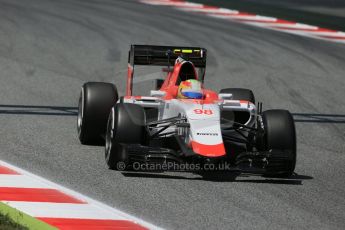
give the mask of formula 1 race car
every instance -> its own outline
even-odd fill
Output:
[[[105,139],[105,159],[109,169],[122,170],[130,170],[133,162],[156,164],[164,164],[168,162],[180,163],[217,164],[226,162],[234,169],[243,172],[255,173],[283,177],[287,177],[293,174],[296,162],[296,138],[294,121],[288,110],[272,110],[262,111],[262,103],[256,104],[253,92],[249,89],[237,88],[226,88],[217,93],[203,87],[206,65],[207,49],[196,47],[182,47],[160,46],[132,45],[129,52],[127,86],[125,96],[119,97],[115,84],[96,82],[87,82],[82,87],[79,101],[78,124],[78,130],[79,138],[82,144],[93,144]],[[133,89],[134,65],[164,66],[165,80],[156,80],[156,88],[150,91],[151,96],[138,96],[132,95]],[[185,91],[190,97],[178,97],[184,90],[180,86],[184,81],[187,86],[196,83],[192,81],[201,82],[201,94],[194,91]]]

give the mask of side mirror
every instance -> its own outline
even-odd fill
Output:
[[[222,94],[218,94],[218,98],[221,100],[227,100],[225,99],[230,100],[231,100],[233,95],[232,94],[220,93]]]
[[[167,94],[166,93],[165,91],[155,90],[151,90],[150,92],[150,96],[155,97],[163,97]]]

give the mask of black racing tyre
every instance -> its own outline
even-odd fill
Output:
[[[292,175],[294,171],[296,163],[296,134],[294,121],[292,116],[289,111],[285,110],[270,110],[263,112],[262,119],[265,133],[263,137],[263,143],[265,150],[272,150],[272,156],[268,160],[268,164],[266,168],[267,171],[266,176],[283,177],[288,177]]]
[[[253,91],[249,89],[241,88],[225,88],[227,89],[222,89],[221,88],[220,93],[228,94],[232,94],[232,99],[235,100],[244,100],[252,102],[254,105],[255,103],[255,97]]]
[[[135,104],[123,103],[119,103],[112,108],[108,119],[106,135],[105,155],[105,159],[107,164],[110,169],[119,170],[124,170],[128,169],[130,161],[126,148],[127,144],[144,144],[146,136],[145,137],[146,132],[145,125],[146,120],[144,108],[140,106]]]
[[[108,116],[111,109],[118,99],[118,93],[115,85],[109,83],[97,82],[86,82],[82,87],[79,99],[78,108],[78,118],[77,127],[79,139],[82,144],[98,144],[104,142],[102,138],[105,134]]]

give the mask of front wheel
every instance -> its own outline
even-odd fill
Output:
[[[106,135],[105,155],[105,159],[107,164],[110,169],[119,170],[124,170],[128,169],[130,161],[127,149],[127,145],[139,145],[144,144],[146,131],[145,130],[145,123],[146,119],[144,110],[141,106],[133,104],[123,103],[119,103],[111,109],[108,120]]]
[[[266,168],[267,171],[266,176],[283,177],[288,177],[292,175],[294,171],[296,163],[296,137],[295,126],[292,115],[289,111],[285,110],[269,110],[264,112],[263,111],[262,119],[264,127],[264,135],[262,139],[263,150],[267,151],[271,151],[271,156],[268,160],[268,164]]]

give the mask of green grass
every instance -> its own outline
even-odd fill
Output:
[[[3,230],[48,230],[57,229],[37,219],[15,209],[9,206],[4,203],[0,202],[0,229]]]
[[[30,229],[13,221],[8,215],[3,215],[5,214],[0,213],[0,229],[5,230],[26,230]]]
[[[217,6],[222,7],[233,9],[245,12],[266,16],[276,17],[282,19],[313,25],[330,29],[345,31],[345,18],[343,17],[321,14],[322,13],[311,12],[295,9],[290,9],[282,6],[272,5],[268,6],[267,4],[257,3],[248,2],[240,0],[188,0],[194,2],[201,3],[213,6]]]

